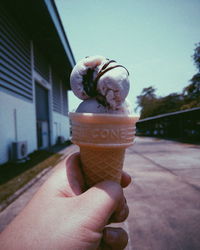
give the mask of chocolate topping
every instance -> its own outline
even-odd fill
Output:
[[[108,108],[109,106],[106,100],[106,97],[100,94],[98,94],[96,98],[100,104],[104,106],[105,108],[107,106]]]
[[[108,58],[109,61],[103,65],[103,66],[100,71],[103,71],[110,63],[115,62],[117,61],[113,60],[109,60]]]
[[[104,67],[106,65],[104,65],[98,74],[94,81],[96,86],[97,84],[97,83],[101,76],[106,73],[106,72],[118,67],[123,67],[127,72],[129,76],[129,73],[127,69],[123,66],[122,65],[118,65],[112,66],[108,68]],[[108,64],[111,62],[107,63],[107,67],[108,65]],[[101,70],[104,68],[106,70]]]
[[[123,66],[121,65],[116,65],[109,67],[108,67],[110,63],[117,62],[113,60],[110,60],[106,63],[105,63],[97,75],[94,81],[93,79],[94,71],[95,70],[90,68],[86,71],[88,72],[83,76],[83,83],[84,89],[86,93],[88,96],[93,97],[97,96],[99,100],[100,103],[104,106],[106,106],[106,98],[98,93],[97,90],[97,83],[101,76],[107,72],[113,69],[119,67],[123,67],[127,72],[129,76],[129,73],[127,69]]]
[[[93,97],[97,95],[96,89],[96,85],[94,83],[93,78],[94,70],[90,68],[86,71],[88,72],[84,75],[83,76],[83,86],[85,91],[88,96]]]

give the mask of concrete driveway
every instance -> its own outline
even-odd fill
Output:
[[[144,138],[138,137],[134,146],[128,149],[125,162],[125,169],[131,174],[133,181],[130,187],[125,191],[130,209],[130,215],[125,225],[129,232],[129,245],[126,249],[145,250],[200,250],[200,146],[186,144],[165,140],[161,140],[153,138]]]
[[[186,144],[165,140],[150,138],[138,137],[135,144],[127,150],[124,169],[131,175],[133,180],[131,184],[125,191],[130,210],[130,214],[128,220],[120,225],[129,232],[129,243],[126,249],[143,250],[200,250],[200,146],[190,144]],[[48,173],[15,201],[0,214],[0,231],[4,228],[25,205],[30,199],[34,193],[49,175]],[[77,149],[74,145],[61,152],[65,155],[72,152]]]

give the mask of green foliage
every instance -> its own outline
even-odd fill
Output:
[[[137,97],[137,108],[141,108],[141,113],[140,118],[142,119],[148,117],[166,113],[173,112],[181,109],[179,108],[183,105],[184,101],[183,95],[181,95],[177,93],[172,93],[166,96],[162,97],[158,97],[155,95],[151,98],[146,98],[145,93],[143,88],[142,94],[141,95]],[[144,89],[149,89],[147,88],[146,88]]]
[[[148,117],[166,113],[173,112],[185,109],[196,107],[200,107],[200,43],[198,43],[195,48],[193,57],[196,67],[197,65],[198,73],[194,75],[190,81],[190,84],[186,86],[180,94],[176,93],[172,93],[164,97],[160,97],[156,96],[156,89],[152,86],[143,89],[141,93],[137,98],[137,106],[135,110],[140,109],[141,113],[140,118],[142,119]]]
[[[193,58],[195,64],[199,72],[200,72],[200,41],[197,45],[196,43],[196,47],[194,51]]]
[[[180,108],[182,109],[186,109],[195,107],[199,107],[200,105],[200,73],[198,73],[194,75],[190,81],[191,83],[183,89],[184,99],[184,105]]]

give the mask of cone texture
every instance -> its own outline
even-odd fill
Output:
[[[120,183],[123,164],[124,161],[125,149],[120,149],[115,148],[111,149],[91,149],[87,147],[80,147],[80,151],[82,166],[85,177],[86,183],[88,187],[95,185],[95,184],[104,180],[111,180]]]
[[[135,125],[137,118],[133,116],[114,115],[102,114],[78,113],[70,113],[69,115],[71,120],[72,130],[72,143],[79,145],[80,149],[81,160],[85,177],[86,182],[88,187],[92,186],[97,183],[104,180],[112,180],[120,183],[123,164],[124,161],[125,149],[133,144],[135,133]]]

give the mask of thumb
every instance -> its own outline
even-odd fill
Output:
[[[123,199],[123,192],[121,187],[119,184],[112,181],[104,181],[92,187],[80,196],[81,202],[80,206],[82,215],[84,214],[85,218],[88,218],[90,225],[94,228],[90,228],[96,231],[102,231],[105,226],[108,223],[109,219],[114,212],[121,203]]]

